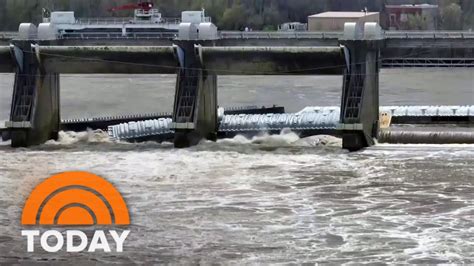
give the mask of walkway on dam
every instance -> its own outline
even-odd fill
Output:
[[[271,32],[257,31],[248,32],[242,31],[220,31],[218,35],[219,39],[304,39],[340,39],[343,35],[343,31],[321,32],[298,31],[294,32],[275,31]],[[470,31],[384,31],[385,38],[388,39],[474,39],[474,32]],[[135,32],[127,33],[127,36],[124,36],[120,33],[95,32],[79,33],[69,33],[63,37],[66,39],[77,39],[100,38],[106,38],[115,39],[119,38],[128,39],[126,38],[139,39],[143,38],[146,39],[176,38],[178,33],[170,32],[144,32]],[[16,32],[0,32],[0,39],[14,39],[18,36]]]

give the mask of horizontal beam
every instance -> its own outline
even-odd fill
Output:
[[[382,62],[382,66],[390,68],[391,67],[474,67],[474,58],[384,58]]]
[[[214,74],[221,75],[306,75],[313,74],[340,75],[346,65],[344,55],[343,48],[339,47],[250,47],[201,47],[200,45],[197,49],[204,69]]]
[[[200,51],[203,65],[209,71],[221,75],[295,75],[318,74],[340,74],[345,63],[342,48],[334,46],[294,46],[256,46],[202,47]],[[39,46],[38,51],[42,66],[49,72],[77,74],[108,73],[141,74],[167,73],[174,74],[178,65],[172,46],[138,46],[131,44],[127,46]],[[448,52],[453,49],[433,50],[435,54],[427,56],[424,54],[432,50],[429,48],[401,49],[384,48],[383,53],[383,67],[437,66],[442,67],[472,67],[472,58],[467,55],[457,54],[451,56],[435,56],[436,54]],[[10,73],[15,71],[15,63],[11,55],[10,46],[0,46],[0,73]],[[416,58],[423,54],[425,58]],[[385,54],[389,50],[392,54]]]
[[[174,50],[172,46],[38,46],[38,50],[41,64],[47,72],[74,74],[91,73],[122,73],[131,74],[176,73],[177,63],[174,54]]]

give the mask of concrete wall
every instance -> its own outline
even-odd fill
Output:
[[[357,18],[351,17],[308,17],[308,31],[344,31],[344,24],[347,22],[365,23],[366,22],[375,22],[380,23],[380,14],[371,14],[366,16]]]
[[[327,75],[341,75],[345,65],[344,53],[342,48],[337,46],[333,47],[202,47],[199,52],[203,67],[208,70],[211,74],[222,75],[310,75],[314,74]]]

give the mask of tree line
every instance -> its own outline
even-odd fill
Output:
[[[291,21],[306,22],[309,15],[327,11],[358,11],[365,10],[382,13],[382,22],[386,4],[408,4],[431,3],[440,5],[440,16],[438,28],[451,30],[474,29],[474,0],[468,0],[151,0],[160,10],[164,17],[179,17],[182,10],[199,10],[203,7],[220,29],[233,30],[241,30],[247,26],[256,30],[275,30],[280,23]],[[32,22],[36,24],[41,21],[42,8],[47,8],[51,10],[74,10],[77,17],[98,17],[121,16],[131,16],[133,11],[121,11],[112,13],[107,10],[113,7],[129,3],[133,3],[137,0],[0,0],[0,30],[16,30],[20,22]],[[422,29],[427,19],[410,17],[410,25],[415,29]]]

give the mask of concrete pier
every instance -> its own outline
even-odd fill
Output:
[[[175,53],[179,63],[180,67],[178,71],[176,87],[172,126],[175,131],[175,136],[174,141],[175,147],[188,147],[196,144],[203,139],[216,140],[218,123],[217,118],[217,76],[209,73],[204,70],[196,53],[194,42],[179,42],[175,49]]]
[[[371,146],[375,144],[374,139],[377,138],[379,125],[379,81],[380,59],[380,49],[382,42],[381,29],[374,23],[366,23],[363,29],[355,23],[346,23],[344,39],[340,43],[346,47],[346,57],[348,61],[343,80],[343,89],[341,101],[340,128],[342,132],[343,144],[343,148],[353,151],[359,150],[365,147]]]
[[[10,120],[6,125],[10,132],[12,147],[25,147],[40,144],[50,139],[57,139],[60,125],[60,119],[59,74],[46,71],[40,67],[40,63],[30,43],[26,42],[21,47],[15,46],[11,46],[11,52],[14,57],[16,63],[15,72],[15,79],[11,109]]]
[[[217,76],[209,73],[205,69],[200,77],[199,84],[199,100],[198,104],[197,129],[200,135],[204,137],[209,140],[216,141],[217,139],[218,121],[218,117],[217,80]]]

